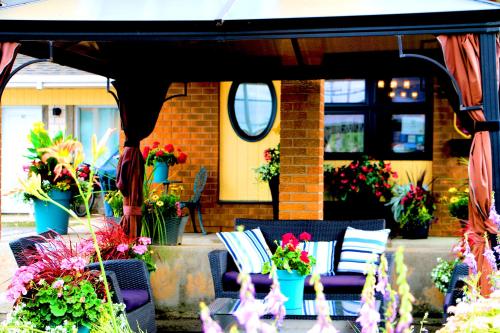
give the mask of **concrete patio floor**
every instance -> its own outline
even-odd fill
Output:
[[[200,331],[200,324],[197,318],[197,305],[200,300],[209,301],[213,298],[213,288],[210,275],[207,254],[211,249],[223,247],[214,233],[206,236],[198,234],[187,233],[184,237],[182,246],[166,247],[154,247],[154,251],[158,253],[158,271],[152,274],[151,278],[157,311],[159,332],[195,332]],[[422,313],[429,310],[438,317],[443,303],[443,297],[432,285],[430,278],[430,272],[436,263],[436,257],[449,258],[451,254],[451,249],[458,239],[450,237],[431,237],[424,240],[405,240],[396,238],[390,241],[388,250],[393,251],[400,246],[405,247],[405,261],[408,266],[408,278],[412,292],[417,300],[415,305],[416,311]],[[25,215],[2,215],[2,233],[0,241],[0,261],[2,265],[0,272],[0,320],[10,310],[11,306],[5,299],[5,293],[17,266],[8,245],[9,241],[22,237],[35,234],[35,230],[32,217]],[[72,240],[88,236],[88,230],[83,223],[71,220],[68,238]],[[100,215],[92,216],[92,225],[99,227],[104,221]],[[172,274],[183,277],[172,281]]]

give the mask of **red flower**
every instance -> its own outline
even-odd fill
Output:
[[[148,156],[150,151],[151,151],[151,147],[149,146],[145,146],[143,152],[143,156],[144,160],[146,160]]]
[[[169,144],[165,145],[164,149],[169,153],[175,152],[174,151],[174,146],[172,144]]]
[[[270,149],[266,149],[264,152],[264,157],[266,162],[270,162],[271,160],[271,154],[269,150]]]
[[[180,152],[177,158],[177,162],[180,164],[182,164],[186,162],[188,156],[184,152]]]
[[[310,234],[306,232],[302,232],[299,236],[299,239],[302,241],[311,241],[312,238]]]
[[[394,178],[398,178],[398,173],[394,171],[393,173],[392,171],[392,177]]]
[[[300,256],[300,260],[306,264],[309,264],[310,262],[308,255],[308,252],[306,251],[302,251]]]
[[[366,180],[366,176],[363,174],[359,174],[358,178],[361,180],[364,180],[362,181]]]
[[[287,233],[282,236],[282,247],[285,248],[288,244],[289,249],[293,251],[294,251],[297,246],[298,246],[299,242],[296,238],[292,233]]]
[[[367,166],[363,166],[362,165],[361,170],[366,173],[367,171],[368,173],[368,167]]]
[[[378,198],[379,197],[382,195],[382,192],[378,191],[376,191],[375,194]]]
[[[155,155],[158,157],[160,157],[164,155],[164,154],[163,150],[158,150],[160,151],[157,151]]]
[[[153,143],[153,144],[152,148],[155,149],[153,148],[158,148],[160,143],[161,142],[156,141],[154,142]]]

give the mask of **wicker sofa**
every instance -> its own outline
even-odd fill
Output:
[[[337,240],[335,251],[335,266],[339,261],[343,237],[348,226],[364,230],[377,230],[384,229],[385,223],[384,219],[369,220],[343,221],[289,220],[268,220],[236,219],[236,227],[242,225],[247,229],[260,228],[264,237],[272,252],[275,250],[274,240],[279,240],[284,233],[291,232],[297,235],[304,231],[310,233],[315,241],[326,241]],[[239,285],[236,280],[238,275],[236,265],[227,250],[215,250],[208,253],[216,298],[239,298]],[[359,300],[366,276],[359,274],[336,273],[336,276],[322,276],[321,280],[324,286],[324,291],[327,299],[336,299]],[[272,282],[267,275],[259,274],[251,274],[251,279],[255,286],[257,298],[263,298],[267,295]],[[314,299],[315,295],[313,287],[309,285],[309,278],[305,278],[304,299]],[[392,272],[393,256],[391,252],[385,252],[389,265],[389,272]],[[377,295],[379,300],[381,295]]]
[[[148,271],[146,266],[143,261],[135,259],[128,259],[126,260],[109,260],[103,262],[106,274],[113,296],[113,302],[118,303],[124,303],[126,306],[126,314],[129,325],[134,332],[143,332],[156,333],[155,309]],[[37,236],[33,236],[21,238],[10,242],[9,245],[16,261],[19,267],[30,264],[25,255],[26,251],[35,250],[35,244],[45,242],[49,239],[58,235],[50,231]],[[92,270],[101,270],[98,263],[87,264],[87,269]]]

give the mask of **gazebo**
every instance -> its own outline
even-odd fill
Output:
[[[241,80],[254,81],[273,80],[312,80],[324,78],[330,73],[343,70],[346,62],[368,69],[377,66],[377,59],[368,59],[365,54],[369,51],[383,51],[382,55],[397,58],[411,58],[415,66],[429,64],[448,78],[457,93],[457,112],[470,113],[474,125],[470,129],[474,134],[471,156],[470,179],[472,198],[470,221],[475,241],[475,253],[481,267],[484,247],[483,233],[496,234],[496,227],[488,217],[491,191],[500,191],[500,156],[497,34],[500,30],[500,5],[489,1],[477,0],[408,1],[330,0],[299,1],[273,0],[147,1],[99,0],[4,0],[0,9],[0,38],[2,42],[2,80],[5,85],[16,52],[108,77],[116,89],[124,133],[126,138],[118,172],[118,185],[125,197],[123,226],[132,234],[136,234],[142,199],[143,162],[139,149],[140,142],[152,132],[170,86],[174,82]],[[280,219],[322,219],[323,106],[319,101],[307,100],[307,93],[322,91],[321,82],[304,81],[303,91],[287,91],[288,107],[284,109],[281,130],[282,166],[280,200]],[[296,148],[310,148],[304,174],[297,174],[287,167],[297,164]],[[316,186],[299,195],[286,189],[284,185],[303,184],[305,179]],[[425,49],[424,41],[430,37],[438,37],[445,53],[443,62],[441,49]],[[294,122],[301,120],[309,126],[305,137],[294,138]],[[293,208],[304,201],[309,203],[307,210]],[[300,101],[292,97],[298,93],[305,97]],[[500,199],[495,206],[500,210]]]

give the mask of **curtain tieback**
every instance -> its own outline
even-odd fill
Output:
[[[129,216],[141,216],[142,214],[142,210],[140,206],[123,206],[123,209],[124,215]]]

